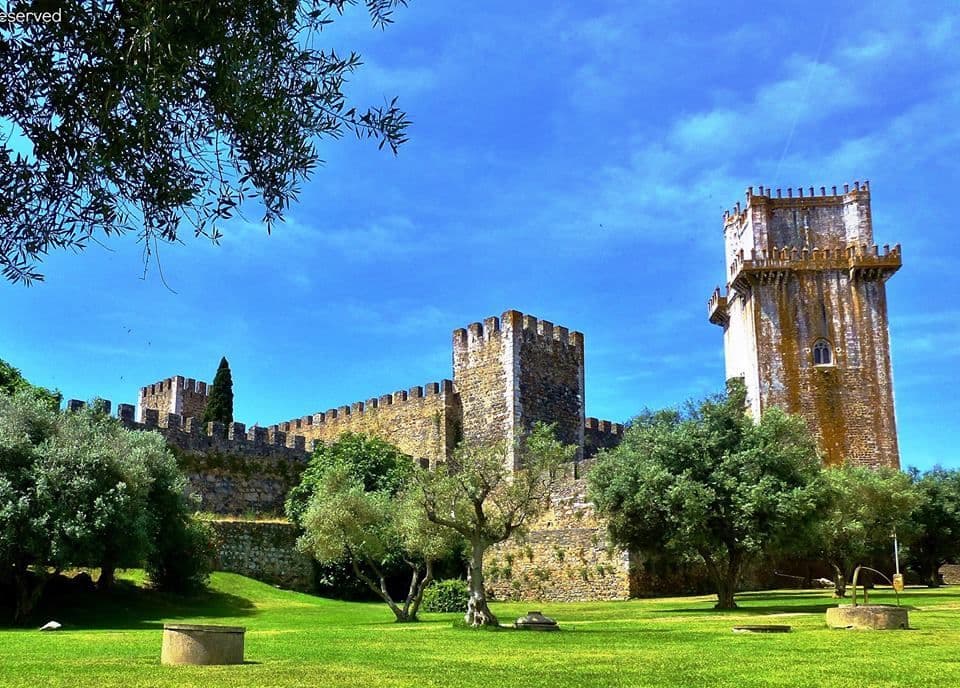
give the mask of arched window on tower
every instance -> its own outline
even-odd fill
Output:
[[[813,346],[813,358],[815,366],[830,366],[834,365],[832,345],[825,339],[818,339]]]

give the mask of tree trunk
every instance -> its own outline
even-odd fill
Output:
[[[939,572],[940,564],[937,560],[929,564],[929,575],[927,583],[928,587],[932,588],[936,588],[940,587],[940,574]]]
[[[16,566],[14,571],[13,578],[15,593],[13,616],[13,622],[18,625],[22,624],[32,612],[40,598],[48,577],[41,574],[35,583],[31,584],[32,575],[27,567]]]
[[[736,590],[736,582],[725,578],[717,581],[717,595],[718,601],[714,608],[720,610],[726,610],[737,609],[737,605],[734,598]]]
[[[97,581],[97,586],[98,590],[103,591],[109,590],[114,587],[115,579],[115,572],[116,568],[113,564],[101,564],[101,571]]]
[[[834,583],[835,587],[834,594],[834,598],[844,598],[846,595],[846,578],[841,568],[835,564],[831,564],[834,570]]]
[[[473,542],[472,547],[471,559],[468,565],[467,577],[469,592],[469,598],[465,620],[466,624],[473,627],[488,626],[498,626],[499,622],[495,615],[489,609],[486,596],[482,566],[485,547],[479,542]]]
[[[412,577],[411,586],[405,606],[405,611],[409,609],[408,617],[410,621],[418,621],[418,614],[426,587],[433,581],[433,561],[427,558],[425,566],[425,574],[423,579],[417,582],[418,570],[415,569]]]
[[[368,576],[363,572],[355,558],[351,555],[350,562],[356,576],[363,582],[388,605],[391,610],[395,615],[397,622],[405,622],[411,620],[408,616],[405,610],[400,608],[395,602],[390,595],[387,588],[385,579],[381,571],[371,561],[367,560],[367,564],[375,571],[379,582],[379,586]]]

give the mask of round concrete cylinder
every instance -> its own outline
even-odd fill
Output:
[[[829,608],[826,613],[826,622],[831,628],[887,630],[908,628],[908,613],[905,607],[886,605],[859,605],[855,607],[851,605],[841,605],[837,607]]]
[[[245,628],[213,625],[164,624],[164,629],[161,656],[161,663],[167,665],[209,665],[242,664],[244,660],[244,640]]]

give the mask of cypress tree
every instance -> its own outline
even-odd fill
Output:
[[[209,389],[207,404],[204,411],[203,422],[216,422],[229,423],[233,422],[233,401],[232,378],[227,358],[222,357],[212,384]]]

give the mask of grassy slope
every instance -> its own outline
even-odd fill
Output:
[[[494,609],[505,623],[535,606],[558,619],[565,631],[552,634],[521,632],[475,632],[451,627],[455,615],[427,615],[423,624],[397,625],[383,605],[338,602],[279,590],[234,574],[215,574],[212,595],[189,602],[132,589],[123,590],[106,603],[61,609],[48,615],[66,624],[62,632],[0,629],[0,686],[305,686],[551,686],[834,686],[958,686],[960,677],[960,589],[908,590],[904,601],[917,609],[910,614],[914,630],[903,632],[836,632],[825,628],[823,610],[831,604],[828,592],[751,593],[740,596],[742,611],[716,614],[708,597],[639,600],[621,603],[497,604]],[[159,664],[162,622],[176,620],[246,626],[246,665],[227,667],[164,667]],[[736,623],[788,623],[795,631],[786,635],[743,635],[730,633]],[[887,601],[880,591],[870,601]]]

